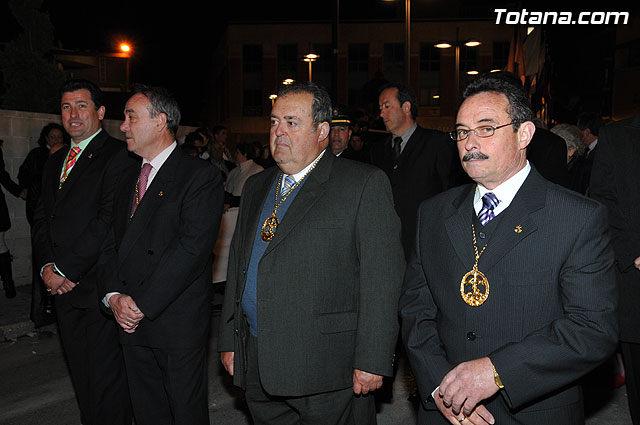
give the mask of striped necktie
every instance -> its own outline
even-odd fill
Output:
[[[281,196],[286,196],[295,184],[295,179],[291,176],[287,175],[286,174],[284,178],[284,182],[283,186],[281,190]]]
[[[482,225],[484,226],[493,219],[495,216],[493,209],[499,204],[498,198],[492,192],[488,192],[482,197],[483,205],[481,210],[478,215],[478,217]]]
[[[68,155],[65,165],[64,171],[60,180],[61,183],[65,181],[71,169],[75,163],[78,155],[81,151],[81,147],[72,147],[69,152]]]

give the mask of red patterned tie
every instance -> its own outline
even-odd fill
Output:
[[[61,184],[65,181],[68,176],[70,170],[76,162],[77,156],[81,151],[81,147],[72,147],[69,152],[65,166],[64,171],[60,180]]]
[[[145,163],[142,167],[137,183],[135,197],[132,206],[131,216],[133,216],[147,189],[148,180],[150,172],[152,168],[151,163]]]

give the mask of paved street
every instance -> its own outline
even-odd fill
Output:
[[[0,425],[79,425],[79,415],[55,325],[50,325],[37,331],[0,342]],[[215,331],[210,343],[209,378],[209,396],[211,424],[224,425],[248,425],[252,423],[244,405],[241,392],[231,385],[230,379],[222,369],[215,353]],[[630,425],[624,386],[614,391],[606,391],[600,380],[592,378],[585,391],[589,415],[587,425]],[[391,402],[381,404],[378,416],[378,425],[402,425],[415,423],[414,407],[407,399],[411,390],[411,381],[406,360],[401,357],[397,376],[393,386],[393,396]],[[18,301],[10,306],[5,298],[0,299],[0,320],[6,320],[6,315],[19,304],[28,310],[28,288],[20,287]],[[212,329],[217,329],[218,318],[216,313],[212,316]],[[28,324],[22,322],[23,329],[28,329]],[[218,295],[213,303],[220,304]]]

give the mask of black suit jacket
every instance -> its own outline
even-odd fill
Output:
[[[120,330],[121,342],[125,344],[164,348],[192,348],[205,346],[207,340],[210,320],[211,268],[212,254],[219,228],[223,205],[222,177],[219,169],[207,161],[192,157],[176,147],[159,170],[131,219],[131,209],[140,168],[139,162],[128,168],[119,184],[114,203],[113,227],[107,244],[103,272],[105,277],[101,297],[111,292],[118,292],[131,296],[145,316],[134,333],[128,334]]]
[[[79,283],[72,291],[58,297],[65,297],[76,307],[88,307],[99,308],[96,267],[109,227],[111,219],[113,198],[117,181],[122,171],[134,161],[128,154],[125,143],[109,136],[103,129],[89,144],[82,153],[64,183],[60,187],[60,175],[69,149],[61,149],[47,160],[43,171],[42,192],[34,214],[34,223],[32,235],[37,268],[53,261],[69,280]]]
[[[574,382],[609,356],[616,348],[617,335],[615,278],[613,274],[613,255],[608,234],[604,207],[596,202],[546,181],[533,168],[508,208],[499,215],[499,220],[478,263],[478,269],[486,275],[490,285],[490,294],[484,304],[473,308],[464,302],[459,291],[461,279],[475,265],[472,232],[474,184],[452,189],[425,202],[420,206],[415,254],[407,269],[400,304],[403,337],[411,365],[423,402],[422,423],[447,423],[429,396],[446,374],[459,363],[488,356],[496,367],[505,388],[484,403],[499,424],[583,424],[581,393]],[[479,251],[484,245],[478,237]]]
[[[589,193],[592,197],[604,203],[608,210],[612,236],[612,240],[615,253],[620,295],[619,307],[620,329],[620,340],[627,342],[640,343],[640,311],[637,304],[640,299],[640,271],[633,266],[634,260],[640,256],[640,215],[637,211],[640,207],[640,115],[606,126],[600,130],[597,148],[598,152],[593,163]]]
[[[347,388],[353,385],[353,368],[381,375],[391,375],[398,328],[397,305],[404,266],[400,242],[400,224],[392,206],[392,198],[388,180],[383,172],[368,165],[335,157],[327,151],[309,175],[281,221],[258,266],[257,298],[258,316],[258,359],[261,383],[270,395],[299,396]],[[243,388],[246,368],[246,341],[248,330],[241,303],[255,235],[262,224],[258,222],[266,197],[281,170],[273,167],[249,178],[244,186],[238,219],[230,250],[226,292],[221,318],[218,350],[235,352],[234,383]]]
[[[569,178],[567,164],[567,152],[566,143],[563,138],[546,129],[537,127],[532,139],[527,147],[527,158],[531,163],[545,179],[565,187],[569,187]]]
[[[397,164],[394,166],[394,156],[392,148],[392,136],[385,139],[383,143],[373,144],[371,151],[371,163],[385,171],[391,183],[395,207],[402,224],[402,243],[407,257],[411,251],[415,235],[416,213],[421,202],[455,185],[462,168],[457,158],[456,145],[447,134],[439,131],[427,129],[418,126],[403,150]]]

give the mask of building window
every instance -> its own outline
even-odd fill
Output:
[[[405,43],[384,43],[384,74],[387,79],[391,81],[404,81],[405,77]]]
[[[258,89],[243,89],[243,116],[262,116],[262,107],[263,99],[262,90]]]
[[[422,43],[420,49],[420,71],[440,71],[441,53],[441,49],[434,47],[434,43]]]
[[[508,62],[510,43],[508,42],[493,42],[493,50],[492,65],[492,69],[497,69],[502,70],[506,68]]]
[[[263,51],[261,45],[243,45],[243,72],[247,73],[258,72],[262,72],[263,61]]]
[[[243,94],[242,100],[243,116],[262,116],[264,99],[263,96],[263,50],[261,45],[243,45],[243,62],[242,66],[243,70],[242,80]]]
[[[478,70],[477,58],[478,54],[478,47],[469,47],[464,45],[460,47],[460,70],[465,71]]]
[[[348,49],[348,62],[349,72],[368,72],[369,56],[369,45],[366,43],[359,43],[357,44],[349,44]]]
[[[286,78],[290,78],[297,79],[298,62],[300,61],[298,54],[298,49],[296,44],[281,44],[277,46],[277,61],[278,77],[280,81],[284,80]]]

